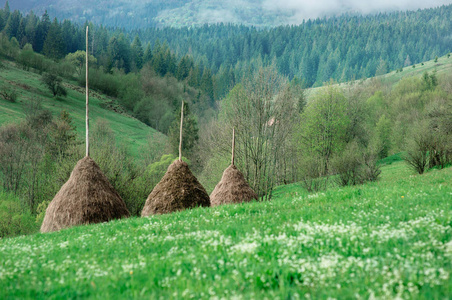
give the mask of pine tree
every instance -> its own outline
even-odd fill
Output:
[[[177,65],[176,78],[181,81],[185,80],[189,75],[190,71],[190,70],[193,66],[193,62],[192,61],[188,55],[187,55],[183,57],[182,58],[179,62],[178,67]]]
[[[40,22],[38,22],[35,35],[35,40],[33,45],[33,49],[37,52],[41,52],[43,50],[44,42],[46,39],[51,24],[49,16],[46,10],[42,17]]]
[[[10,13],[4,30],[8,38],[16,37],[17,39],[17,35],[19,28],[21,16],[19,11],[15,10],[11,15]]]
[[[49,29],[48,33],[44,42],[43,49],[43,53],[47,56],[54,59],[58,59],[63,57],[66,47],[63,37],[61,28],[56,18],[55,18]]]
[[[203,74],[201,80],[201,86],[200,84],[201,89],[205,92],[207,96],[209,96],[212,102],[214,101],[214,85],[211,72],[210,69],[206,68],[204,68]]]
[[[22,18],[20,22],[20,23],[17,35],[17,40],[19,41],[21,49],[28,41],[28,40],[26,36],[25,29],[25,19]]]
[[[143,61],[143,65],[144,65],[152,60],[152,49],[149,41],[144,52]]]
[[[198,124],[196,119],[194,115],[190,111],[188,104],[184,101],[184,114],[183,127],[182,152],[185,156],[189,158],[192,156],[194,148],[199,138],[198,133]],[[178,155],[179,144],[180,126],[180,121],[181,109],[179,108],[175,114],[175,119],[171,125],[169,131],[168,135],[172,153]]]
[[[136,68],[139,70],[143,67],[143,57],[144,55],[141,41],[137,34],[134,39],[132,43],[131,48],[132,60]]]
[[[10,16],[10,12],[9,1],[6,1],[3,11],[3,17],[5,21],[8,20],[9,16]]]

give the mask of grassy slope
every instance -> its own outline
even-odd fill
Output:
[[[24,119],[23,103],[33,97],[38,97],[43,99],[43,106],[51,111],[55,117],[63,110],[68,111],[72,117],[77,128],[79,138],[83,139],[85,135],[85,97],[84,90],[76,86],[75,83],[67,85],[68,89],[68,96],[64,98],[53,98],[51,93],[40,83],[40,75],[32,72],[28,72],[16,67],[14,63],[9,62],[5,62],[6,68],[1,70],[0,75],[0,83],[14,86],[19,93],[19,97],[16,103],[9,102],[0,98],[0,125],[12,122],[19,122]],[[104,119],[108,121],[118,141],[127,145],[130,147],[132,156],[139,157],[140,148],[146,144],[148,137],[152,134],[160,134],[150,127],[139,121],[133,118],[102,108],[101,103],[109,101],[109,98],[94,92],[90,99],[90,118],[92,126],[99,119]]]
[[[426,71],[430,73],[436,71],[438,75],[445,74],[452,74],[452,56],[447,59],[447,55],[442,57],[439,57],[436,63],[432,60],[424,62],[424,65],[416,64],[414,69],[412,66],[405,67],[402,72],[392,71],[386,74],[379,76],[374,77],[365,81],[366,82],[372,79],[379,79],[386,83],[390,85],[394,85],[404,78],[413,77],[421,77]],[[306,90],[306,94],[308,99],[320,91],[324,87],[317,87]],[[338,86],[343,87],[349,86],[355,84],[363,83],[362,79],[357,81],[338,84]]]
[[[358,294],[363,297],[444,299],[452,296],[452,183],[452,168],[430,172],[421,176],[412,174],[400,161],[384,167],[382,178],[379,182],[361,186],[332,189],[322,193],[308,195],[297,183],[276,189],[274,201],[198,209],[171,214],[111,222],[107,224],[76,227],[50,234],[43,234],[0,240],[0,298],[72,298],[76,297],[111,298],[203,298],[240,296],[259,299],[264,297],[285,299],[298,296],[353,298]]]

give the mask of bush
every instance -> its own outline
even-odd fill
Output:
[[[360,157],[361,165],[361,173],[360,171],[361,182],[376,181],[377,181],[381,173],[380,165],[378,163],[377,165],[378,154],[377,156],[378,151],[370,146],[367,150],[363,152],[361,158]]]
[[[335,179],[336,183],[341,186],[354,185],[361,183],[361,178],[360,174],[361,164],[360,157],[362,156],[362,152],[357,143],[354,141],[349,143],[341,154],[333,156],[331,163],[333,174],[337,174],[337,177]]]
[[[4,99],[10,102],[16,102],[18,95],[17,91],[13,88],[14,87],[4,85],[0,88],[0,96]]]
[[[26,206],[22,205],[20,199],[4,192],[0,192],[0,238],[8,237],[32,233],[37,231],[38,229],[37,225],[34,218],[31,213],[27,210]]]
[[[90,88],[95,89],[109,96],[118,97],[121,84],[121,80],[116,76],[112,74],[106,73],[99,69],[95,68],[89,68],[89,82]],[[84,72],[82,72],[78,79],[78,81],[81,86],[85,86],[86,80]]]
[[[416,171],[417,173],[422,174],[426,171],[428,165],[429,159],[428,151],[431,145],[431,136],[427,126],[425,122],[416,125],[411,134],[406,146],[406,153],[404,157],[405,162],[409,165],[409,167]]]
[[[57,64],[54,64],[51,69],[51,71],[56,73],[57,75],[61,77],[70,79],[74,78],[73,74],[75,69],[73,65],[66,61],[62,61]]]
[[[303,187],[309,192],[314,192],[326,189],[328,184],[328,178],[327,174],[324,174],[324,164],[320,160],[313,157],[303,157],[300,161],[300,177]]]
[[[65,88],[63,87],[62,83],[62,79],[56,75],[52,73],[44,73],[41,78],[42,83],[51,91],[54,97],[57,96],[66,96],[67,92]]]
[[[429,152],[429,168],[443,168],[452,163],[452,105],[447,100],[441,99],[437,99],[427,107],[427,115],[429,123],[429,129],[431,133],[431,143],[428,150]]]
[[[37,214],[36,219],[35,221],[38,226],[42,226],[41,225],[44,219],[46,211],[47,208],[50,203],[50,201],[44,201],[40,203],[37,208]]]
[[[338,185],[343,186],[362,184],[369,181],[377,181],[381,171],[377,163],[378,150],[369,147],[364,151],[355,140],[347,145],[344,151],[339,155],[334,156],[331,161],[331,164],[333,172],[336,176],[335,180]]]

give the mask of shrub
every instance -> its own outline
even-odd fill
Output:
[[[335,182],[340,186],[344,186],[360,184],[370,181],[377,181],[381,172],[380,168],[377,164],[378,151],[370,146],[367,150],[362,149],[356,141],[353,141],[348,144],[344,150],[340,155],[336,155],[332,158],[331,163],[333,175],[336,175]]]
[[[0,238],[8,237],[32,233],[38,230],[35,220],[31,213],[27,210],[26,206],[21,205],[20,199],[4,192],[0,192]]]
[[[354,140],[353,142],[349,143],[341,154],[336,155],[332,157],[331,161],[332,173],[338,175],[335,178],[336,183],[341,186],[354,185],[360,183],[360,169],[361,165],[360,158],[362,155],[361,150],[358,145]]]
[[[36,219],[35,221],[38,226],[42,226],[41,225],[44,219],[46,211],[47,208],[50,203],[51,202],[47,200],[40,203],[37,208],[37,214]]]
[[[0,96],[4,99],[10,102],[16,102],[18,95],[17,91],[13,88],[14,87],[4,85],[0,88]]]
[[[65,88],[63,87],[62,83],[62,79],[56,75],[52,73],[44,73],[41,78],[42,83],[51,91],[54,97],[57,96],[66,96],[67,92]]]
[[[324,164],[317,159],[312,157],[303,157],[300,161],[300,177],[302,185],[308,192],[314,192],[326,189],[328,184],[328,178],[327,174],[324,174]]]
[[[414,170],[418,173],[422,174],[426,171],[428,164],[429,159],[428,154],[429,149],[431,144],[431,138],[430,133],[427,126],[425,122],[416,125],[411,134],[410,138],[407,143],[406,148],[406,153],[404,157],[405,162]]]
[[[367,150],[363,151],[362,155],[360,159],[361,165],[361,169],[360,174],[361,182],[376,181],[377,181],[381,173],[380,165],[377,164],[378,155],[378,151],[377,149],[372,147],[373,146],[369,146]]]
[[[99,91],[109,96],[118,97],[121,85],[121,81],[119,77],[113,74],[105,73],[101,70],[96,68],[89,68],[89,83],[90,87]],[[81,86],[85,86],[86,80],[84,72],[78,77],[78,81]]]

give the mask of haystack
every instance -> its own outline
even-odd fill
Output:
[[[258,195],[254,191],[248,184],[245,179],[243,175],[237,168],[234,163],[235,161],[235,128],[233,129],[232,144],[232,149],[231,164],[223,173],[222,178],[213,191],[210,196],[212,206],[216,206],[224,204],[231,204],[236,203],[249,202],[253,200],[258,200]]]
[[[124,202],[95,162],[89,156],[89,112],[88,63],[88,26],[86,29],[86,156],[77,163],[71,174],[69,179],[61,188],[49,205],[46,212],[41,228],[41,232],[45,232],[56,231],[68,227],[78,225],[94,223],[106,222],[111,220],[131,216]]]
[[[206,191],[189,169],[188,164],[182,161],[182,141],[184,110],[184,102],[182,102],[181,111],[180,133],[179,146],[179,159],[175,161],[168,167],[167,171],[161,180],[154,188],[146,200],[145,205],[142,211],[142,216],[148,216],[152,214],[163,214],[201,206],[210,206],[210,200]]]
[[[183,161],[175,160],[168,168],[166,173],[158,184],[154,188],[148,197],[142,212],[142,216],[148,216],[152,214],[163,214],[201,206],[206,207],[210,206],[210,200],[206,191],[189,169],[188,165]]]
[[[222,176],[221,180],[216,186],[210,196],[212,206],[216,206],[226,204],[240,203],[245,202],[249,202],[254,200],[258,200],[258,195],[254,191],[248,184],[245,179],[242,173],[238,170],[236,166],[231,164],[224,172]]]
[[[43,223],[41,227],[41,232],[46,232],[55,231],[72,226],[85,224],[105,222],[112,220],[131,216],[124,202],[97,165],[94,160],[87,156],[79,161],[72,172],[68,181],[62,187],[48,206]]]

